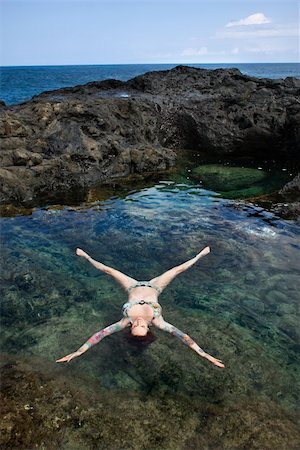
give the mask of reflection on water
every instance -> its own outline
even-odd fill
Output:
[[[15,400],[5,405],[9,414],[15,414],[14,431],[26,422],[23,442],[8,432],[11,422],[6,418],[6,438],[21,448],[34,448],[33,443],[49,449],[54,441],[59,448],[105,449],[216,449],[287,449],[298,448],[299,432],[296,409],[299,403],[299,224],[278,218],[250,204],[223,199],[217,194],[194,185],[164,181],[125,196],[95,201],[89,205],[59,209],[36,209],[32,215],[2,219],[3,280],[1,289],[2,305],[2,347],[5,351],[4,370],[9,380],[5,385],[5,393]],[[139,279],[148,279],[191,257],[206,245],[211,245],[212,253],[174,281],[161,296],[165,319],[188,333],[207,351],[225,362],[226,369],[222,371],[202,360],[173,338],[154,329],[157,338],[147,349],[139,350],[132,346],[123,333],[109,337],[82,357],[65,366],[55,365],[54,360],[76,349],[95,331],[118,319],[125,294],[112,280],[96,271],[73,253],[78,245],[97,259]],[[35,435],[28,432],[33,429],[38,430]]]

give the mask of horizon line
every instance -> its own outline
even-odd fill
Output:
[[[173,65],[177,66],[192,65],[201,65],[224,64],[236,64],[240,65],[245,64],[300,64],[300,61],[294,61],[284,62],[280,61],[266,62],[261,62],[254,61],[250,62],[183,62],[185,63],[180,62],[174,63],[176,62],[159,62],[129,63],[96,63],[62,64],[37,64],[15,65],[0,65],[0,68],[31,67],[62,67],[85,66],[112,66],[145,65]]]

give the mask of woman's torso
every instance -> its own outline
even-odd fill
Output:
[[[159,291],[153,287],[147,286],[139,286],[135,287],[131,287],[128,291],[128,300],[123,306],[123,312],[124,316],[130,318],[131,321],[133,321],[138,317],[142,317],[149,323],[155,318],[161,315],[161,307],[158,302]]]

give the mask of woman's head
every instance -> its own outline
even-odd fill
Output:
[[[140,337],[146,336],[149,330],[147,321],[141,317],[137,317],[132,323],[131,329],[131,333],[133,336]]]
[[[128,328],[124,331],[124,335],[128,343],[138,351],[142,351],[146,349],[156,338],[155,336],[149,328],[147,334],[142,336],[138,335],[133,335],[130,329]]]

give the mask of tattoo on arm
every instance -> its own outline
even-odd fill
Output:
[[[80,354],[86,351],[93,346],[97,344],[103,339],[107,336],[108,336],[125,328],[126,324],[122,319],[121,321],[120,321],[109,326],[103,329],[96,333],[87,340],[77,351]]]
[[[203,349],[201,349],[197,343],[189,336],[171,324],[164,322],[160,328],[165,331],[169,332],[172,335],[180,339],[183,343],[184,344],[191,348],[195,351],[200,355],[202,356],[206,355],[206,354]]]

